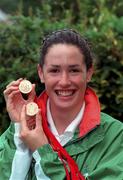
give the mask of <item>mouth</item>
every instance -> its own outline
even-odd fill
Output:
[[[75,90],[57,90],[55,91],[58,96],[63,97],[67,97],[72,96],[75,92]]]

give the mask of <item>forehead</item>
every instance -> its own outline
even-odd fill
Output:
[[[45,64],[57,63],[60,64],[64,62],[65,62],[69,63],[68,62],[72,64],[76,62],[81,63],[84,61],[84,56],[80,49],[76,45],[66,44],[57,44],[53,45],[49,48],[47,53],[45,57]]]

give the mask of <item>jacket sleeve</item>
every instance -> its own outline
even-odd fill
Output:
[[[35,173],[37,178],[41,179],[42,176],[43,178],[43,180],[49,180],[51,179],[56,180],[61,179],[65,179],[66,175],[64,168],[64,167],[56,152],[53,151],[52,147],[48,144],[45,145],[41,147],[36,151],[33,153],[33,157],[35,160],[36,161],[35,166]]]
[[[24,143],[20,140],[19,135],[20,124],[18,123],[11,123],[8,129],[1,135],[0,140],[0,175],[1,179],[8,180],[14,180],[16,179],[21,180],[25,180],[25,178],[27,175],[30,165],[32,159],[32,155],[28,148],[24,145]]]

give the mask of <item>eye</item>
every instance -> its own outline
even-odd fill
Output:
[[[61,71],[59,69],[55,68],[51,69],[48,71],[51,73],[59,73]]]
[[[81,72],[81,70],[77,68],[72,68],[74,69],[70,69],[71,74],[72,73],[76,73]]]

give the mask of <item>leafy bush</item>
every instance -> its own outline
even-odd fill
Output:
[[[55,13],[59,16],[53,15],[51,5],[46,4],[42,7],[42,11],[37,10],[37,16],[31,16],[25,17],[21,15],[19,16],[11,17],[11,23],[0,24],[0,87],[0,91],[1,95],[0,100],[1,111],[0,116],[0,131],[1,133],[8,127],[9,123],[9,119],[6,111],[5,102],[2,94],[7,84],[13,80],[17,79],[21,77],[25,77],[38,85],[36,89],[38,95],[43,88],[39,81],[38,75],[36,70],[40,52],[41,41],[44,35],[54,30],[64,28],[72,28],[78,31],[85,36],[92,42],[92,46],[95,53],[96,63],[95,74],[93,77],[91,84],[96,91],[99,97],[101,104],[102,110],[122,121],[123,107],[123,78],[122,74],[123,70],[123,27],[123,17],[116,16],[113,12],[109,11],[104,5],[100,9],[98,6],[94,7],[91,5],[87,7],[91,10],[91,16],[87,15],[88,11],[81,8],[85,7],[80,4],[80,10],[78,18],[73,18],[74,16],[71,10],[67,7],[64,11],[64,15],[61,19],[60,14],[57,14],[56,10]],[[93,7],[92,9],[89,7]]]

